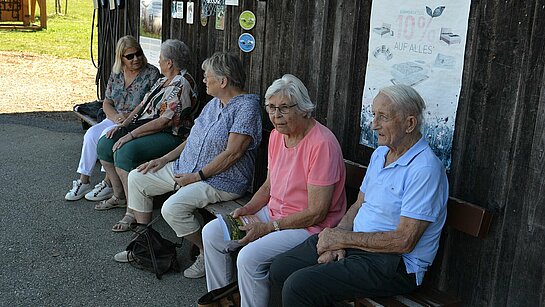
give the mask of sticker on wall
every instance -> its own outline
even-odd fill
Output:
[[[193,24],[194,22],[194,2],[188,2],[187,5],[187,12],[186,16],[187,16],[186,20],[187,24]]]
[[[171,5],[171,17],[173,18],[177,18],[177,1],[173,1]]]
[[[182,1],[173,1],[171,5],[171,17],[174,19],[183,19],[184,11],[183,13],[184,6],[184,2]]]
[[[225,26],[225,7],[224,5],[220,5],[216,7],[216,11],[215,28],[218,30],[224,30]]]
[[[208,22],[208,17],[206,16],[201,15],[200,20],[201,25],[204,27],[206,27]]]
[[[255,26],[256,20],[255,14],[251,11],[247,10],[241,13],[239,17],[239,23],[241,27],[245,30],[250,30]]]
[[[244,52],[250,52],[254,50],[255,46],[255,39],[251,34],[247,33],[243,33],[239,38],[239,48]]]
[[[183,19],[184,13],[184,2],[182,1],[176,1],[176,16],[173,18],[182,19]]]

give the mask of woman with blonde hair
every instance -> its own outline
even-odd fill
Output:
[[[90,178],[97,159],[97,146],[99,138],[117,124],[122,123],[128,115],[142,100],[144,96],[159,77],[159,70],[148,63],[140,45],[133,36],[124,36],[118,40],[116,47],[115,61],[108,81],[103,104],[103,109],[106,116],[104,120],[88,129],[84,136],[80,160],[77,172],[81,174],[79,179],[73,181],[73,188],[66,194],[65,199],[71,201],[79,200],[85,196],[86,200],[99,201],[111,197],[113,192],[110,181],[107,176],[92,189]]]

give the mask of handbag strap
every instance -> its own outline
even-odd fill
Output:
[[[163,217],[161,216],[163,215],[159,215],[152,220],[152,221],[147,224],[140,224],[138,225],[142,225],[146,227],[146,229],[150,227],[156,222]],[[180,243],[173,242],[175,246],[175,247],[180,248],[182,247],[182,244],[184,239],[182,236],[182,242]]]
[[[161,275],[159,273],[158,267],[155,254],[153,247],[151,243],[151,239],[148,231],[145,232],[146,240],[148,245],[149,253],[150,251],[150,256],[153,266],[156,276],[159,279],[161,279]]]
[[[147,108],[151,101],[154,96],[160,92],[162,85],[157,85],[147,97],[147,99],[145,103],[141,109],[135,114],[132,120],[132,121],[134,124],[137,120],[144,112]]]

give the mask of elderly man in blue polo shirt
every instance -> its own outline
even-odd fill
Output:
[[[271,294],[270,305],[297,306],[327,306],[336,301],[361,297],[398,295],[413,291],[421,284],[426,270],[431,264],[437,252],[441,230],[446,218],[446,205],[448,197],[448,182],[444,168],[420,133],[425,105],[423,99],[413,88],[403,85],[396,85],[382,89],[374,100],[372,108],[374,119],[371,127],[377,132],[379,146],[373,154],[357,200],[349,209],[337,227],[324,229],[319,235],[311,237],[300,245],[276,258],[270,267]]]

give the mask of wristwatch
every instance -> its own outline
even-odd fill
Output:
[[[280,229],[279,224],[277,220],[274,220],[272,223],[275,231],[280,231]]]

